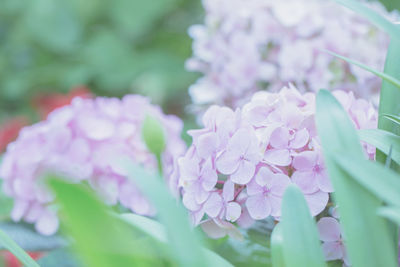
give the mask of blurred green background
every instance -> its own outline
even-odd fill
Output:
[[[183,106],[188,103],[187,88],[197,76],[184,71],[184,61],[191,55],[191,41],[187,34],[187,29],[191,24],[202,21],[202,10],[200,0],[115,0],[111,1],[99,0],[0,0],[0,123],[7,117],[24,114],[30,116],[33,121],[32,101],[36,96],[55,92],[66,93],[76,87],[82,85],[90,89],[95,95],[120,96],[129,93],[140,93],[150,96],[154,103],[161,104],[170,112],[181,114]]]

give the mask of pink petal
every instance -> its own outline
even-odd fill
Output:
[[[234,198],[235,189],[235,185],[232,181],[228,180],[226,180],[223,187],[222,195],[225,202],[228,202],[233,200]]]
[[[267,163],[279,166],[286,166],[290,165],[291,161],[291,159],[289,151],[286,149],[281,150],[279,149],[270,149],[265,152],[264,159]]]
[[[264,188],[257,183],[256,180],[253,179],[253,180],[249,182],[246,186],[246,190],[248,195],[251,196],[257,195],[258,194],[262,194],[264,192]]]
[[[327,261],[336,260],[342,259],[343,255],[343,254],[340,243],[338,242],[326,242],[322,244],[322,249],[325,256],[325,258]]]
[[[304,151],[306,152],[302,152],[296,155],[293,160],[293,165],[296,170],[305,171],[307,171],[312,170],[317,163],[318,155],[318,153],[314,151]]]
[[[322,170],[321,172],[316,174],[316,178],[318,185],[318,186],[321,191],[329,193],[334,191],[332,184],[328,176],[328,174],[326,170]]]
[[[256,169],[254,164],[246,160],[242,160],[239,165],[238,169],[232,174],[231,174],[230,178],[232,181],[233,182],[242,185],[247,184],[251,179],[254,176],[255,170]]]
[[[241,213],[241,207],[238,203],[234,202],[230,202],[227,204],[226,211],[226,220],[233,222],[234,222],[240,217]]]
[[[271,193],[270,195],[269,193],[268,198],[271,204],[271,210],[272,208],[271,215],[275,217],[280,217],[281,215],[281,209],[282,197],[272,195]]]
[[[240,155],[237,155],[228,151],[225,151],[222,155],[217,158],[216,165],[217,168],[221,173],[229,175],[236,171],[239,165],[240,161],[239,162]]]
[[[246,202],[246,206],[248,210],[251,217],[256,220],[260,220],[268,217],[271,213],[271,206],[269,200],[266,198],[262,194],[258,194],[260,195],[251,196],[247,198]]]
[[[251,139],[249,137],[249,131],[248,129],[240,128],[242,129],[237,130],[235,134],[233,135],[229,141],[227,149],[229,151],[235,155],[244,155],[248,148],[250,144]]]
[[[237,221],[236,221],[237,223],[241,228],[246,229],[252,226],[254,223],[255,222],[251,217],[246,207],[242,212],[241,215]]]
[[[308,142],[310,137],[308,132],[307,129],[302,129],[295,134],[294,139],[290,141],[290,145],[289,146],[294,149],[299,149],[304,147]]]
[[[55,213],[48,211],[44,211],[38,220],[35,225],[35,229],[40,233],[47,236],[55,234],[57,232],[59,225],[59,221]]]
[[[320,235],[320,239],[325,242],[330,242],[339,241],[341,236],[340,224],[339,224],[337,220],[331,217],[323,217],[318,221],[317,226]]]
[[[292,180],[301,190],[304,194],[311,194],[316,192],[319,191],[318,182],[315,175],[312,171],[297,171],[292,174]]]
[[[209,237],[214,239],[218,239],[223,237],[227,235],[227,233],[226,229],[220,227],[212,220],[207,220],[203,222],[200,225],[202,229],[207,235]]]
[[[272,133],[270,137],[270,145],[275,148],[278,149],[283,149],[288,148],[289,138],[290,137],[288,129],[284,127],[277,127]]]
[[[83,115],[85,116],[79,117],[78,123],[79,127],[88,138],[91,139],[98,141],[108,139],[112,137],[114,135],[116,127],[115,126],[111,121],[106,119],[92,116],[88,115]]]
[[[200,171],[199,168],[199,161],[194,158],[183,157],[178,160],[178,163],[180,172],[180,176],[183,181],[193,181],[198,179]]]
[[[211,159],[207,160],[203,167],[203,168],[201,171],[201,177],[203,182],[202,183],[203,189],[207,191],[211,191],[217,183],[218,177],[216,170],[213,169]]]
[[[212,193],[205,203],[204,206],[204,210],[207,215],[213,218],[217,217],[219,214],[221,210],[223,205],[221,196],[217,193]]]
[[[329,194],[321,191],[318,191],[318,192],[311,194],[306,194],[305,197],[306,200],[310,209],[311,215],[314,216],[318,215],[318,214],[324,210],[328,202],[329,198]]]
[[[271,183],[271,181],[273,178],[274,174],[269,168],[265,167],[261,167],[258,171],[255,177],[255,181],[256,181],[258,185],[263,186],[264,186]]]
[[[193,211],[197,211],[200,207],[201,206],[197,203],[193,194],[189,192],[185,193],[183,195],[182,201],[185,207],[190,210]]]
[[[217,136],[214,132],[209,132],[211,133],[204,134],[198,137],[196,145],[198,155],[202,158],[206,158],[210,157],[215,150],[216,150],[217,146],[218,137]]]
[[[291,180],[290,179],[287,175],[279,173],[275,173],[277,174],[273,174],[273,178],[270,184],[268,185],[267,183],[267,185],[270,189],[270,193],[276,196],[283,196],[284,192],[285,192],[287,187],[291,184]]]

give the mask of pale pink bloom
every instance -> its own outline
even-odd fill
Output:
[[[23,220],[30,223],[34,223],[37,230],[42,234],[50,235],[56,232],[58,228],[57,208],[52,204],[54,199],[41,180],[46,173],[54,173],[67,178],[74,182],[87,181],[109,205],[114,205],[119,203],[136,213],[146,215],[154,214],[155,210],[134,185],[128,180],[126,171],[121,167],[120,160],[127,157],[135,163],[150,169],[157,169],[156,158],[147,148],[142,138],[142,123],[147,115],[154,117],[161,123],[165,130],[167,144],[166,149],[162,156],[163,169],[166,181],[174,194],[178,194],[178,178],[176,174],[176,158],[184,153],[185,146],[180,136],[183,123],[177,117],[164,115],[159,107],[152,105],[147,98],[136,95],[127,95],[123,99],[111,98],[105,98],[87,99],[75,98],[70,105],[58,109],[49,114],[46,120],[25,128],[21,131],[17,140],[9,145],[3,159],[0,170],[0,174],[3,179],[3,192],[16,200],[11,216],[14,221]]]
[[[323,217],[318,221],[317,225],[322,243],[322,247],[325,257],[326,261],[337,260],[344,260],[344,266],[350,266],[350,264],[347,253],[339,223],[335,218],[329,217]]]

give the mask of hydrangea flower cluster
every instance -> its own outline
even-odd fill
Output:
[[[248,103],[234,111],[227,107],[213,106],[208,109],[203,117],[204,128],[188,131],[194,140],[185,155],[178,160],[179,174],[179,185],[182,189],[183,203],[190,212],[194,225],[205,223],[203,229],[212,232],[210,236],[219,237],[220,232],[215,231],[216,228],[231,229],[234,222],[243,227],[249,226],[254,220],[260,220],[271,216],[278,221],[281,215],[281,203],[283,194],[287,186],[292,183],[296,184],[304,194],[312,215],[315,216],[324,210],[329,200],[329,195],[333,189],[327,174],[315,125],[315,93],[301,94],[294,86],[272,93],[263,91],[256,93]],[[357,129],[376,128],[377,122],[377,113],[372,104],[360,99],[356,99],[351,92],[335,91],[334,95],[348,112]],[[374,157],[375,149],[367,147],[366,152],[370,158]]]
[[[371,95],[377,98],[381,80],[372,74],[327,54],[324,50],[328,50],[362,62],[371,67],[379,70],[383,69],[388,39],[387,35],[380,31],[365,19],[331,1],[317,0],[289,0],[285,1],[265,0],[202,0],[206,11],[205,24],[191,26],[189,33],[193,39],[193,57],[187,61],[187,70],[200,72],[205,75],[189,88],[192,99],[196,107],[209,104],[227,105],[234,108],[241,106],[255,92],[261,89],[277,90],[289,83],[293,84],[301,91],[316,91],[322,88],[336,90],[354,91],[356,95],[369,99]],[[398,14],[388,14],[384,7],[378,3],[372,3],[373,8],[394,20],[398,18]]]
[[[150,215],[154,213],[154,209],[131,182],[126,177],[126,173],[120,166],[120,157],[127,157],[136,163],[152,169],[157,169],[157,162],[155,156],[149,152],[141,136],[142,123],[147,115],[158,119],[165,129],[167,143],[165,151],[162,156],[162,161],[164,173],[172,190],[177,191],[177,177],[173,178],[173,173],[175,158],[184,153],[185,145],[181,139],[182,121],[176,117],[164,115],[159,107],[150,104],[147,98],[136,95],[127,95],[122,100],[115,98],[103,98],[89,99],[75,98],[70,105],[58,109],[49,114],[47,120],[25,128],[21,131],[17,140],[9,145],[3,159],[0,171],[0,176],[4,179],[3,188],[5,194],[14,198],[15,202],[11,217],[16,221],[23,220],[29,223],[34,223],[38,232],[47,235],[55,233],[58,227],[57,210],[52,206],[53,196],[46,189],[40,179],[45,173],[52,172],[71,178],[74,182],[87,181],[110,204],[120,204],[136,213],[144,215]]]

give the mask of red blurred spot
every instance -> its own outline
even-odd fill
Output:
[[[0,254],[3,258],[4,259],[5,267],[21,267],[23,266],[15,256],[11,253],[7,251],[2,251]],[[37,260],[38,259],[44,255],[44,253],[40,252],[28,252],[29,255],[35,260]]]
[[[29,120],[25,117],[19,116],[21,117],[16,117],[7,121],[0,125],[0,152],[4,151],[8,144],[14,140],[17,136],[20,130],[20,129],[29,124]]]
[[[47,115],[52,111],[57,108],[70,104],[73,98],[78,96],[84,98],[91,98],[92,95],[89,89],[83,86],[82,87],[78,87],[72,90],[67,94],[63,94],[55,93],[51,94],[39,95],[38,97],[34,98],[33,103],[34,107],[38,110],[39,114],[42,119],[46,119]]]

